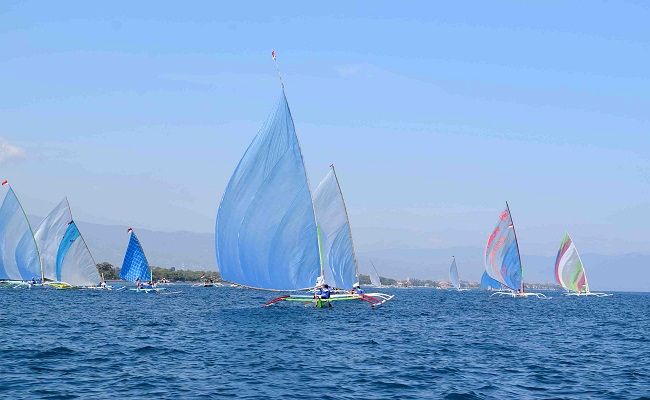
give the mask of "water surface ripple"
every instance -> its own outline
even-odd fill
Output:
[[[292,303],[266,309],[259,306],[273,294],[229,288],[201,288],[174,286],[167,290],[181,290],[180,294],[160,295],[144,293],[0,289],[0,398],[96,399],[117,398],[204,399],[222,397],[243,399],[308,397],[321,399],[398,398],[494,399],[507,397],[545,399],[570,398],[650,398],[650,294],[618,294],[607,298],[579,298],[556,295],[551,300],[493,298],[481,291],[458,292],[423,289],[386,289],[397,295],[395,300],[376,311],[361,303],[336,304],[332,309],[307,308]]]

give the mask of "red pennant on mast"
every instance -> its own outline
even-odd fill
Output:
[[[128,228],[127,231],[127,233],[130,233],[134,230],[132,228]]]
[[[6,179],[2,181],[2,186],[4,186],[8,184],[8,179],[7,181]]]
[[[273,48],[271,55],[272,55],[272,58],[275,62],[276,58],[276,53],[274,49]]]

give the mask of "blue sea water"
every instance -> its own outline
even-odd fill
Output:
[[[427,289],[385,289],[397,298],[375,311],[363,302],[340,302],[330,309],[319,309],[286,303],[266,309],[259,306],[273,294],[243,289],[173,286],[166,290],[182,293],[165,295],[137,293],[132,291],[116,292],[0,289],[0,398],[83,398],[240,398],[244,399],[275,398],[357,399],[422,398],[472,399],[641,398],[650,396],[650,294],[617,293],[609,298],[565,297],[556,292],[551,300],[494,298],[481,291],[456,292]]]

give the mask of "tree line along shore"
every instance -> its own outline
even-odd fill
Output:
[[[155,280],[166,280],[170,282],[199,282],[207,280],[220,281],[221,277],[220,273],[216,271],[201,271],[182,269],[178,269],[174,267],[166,268],[152,266],[153,275]],[[446,288],[451,287],[448,281],[414,279],[400,280],[380,276],[380,281],[383,286],[399,287],[421,287]],[[107,262],[102,262],[97,265],[98,270],[105,280],[120,280],[120,268],[113,265]],[[533,289],[552,290],[557,290],[561,289],[558,285],[552,284],[541,284],[527,283],[525,287]],[[371,284],[370,275],[359,274],[359,284],[367,286]],[[463,287],[472,288],[479,288],[479,282],[467,282],[463,281]]]

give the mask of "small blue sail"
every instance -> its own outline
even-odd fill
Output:
[[[0,190],[0,196],[2,203],[0,210],[0,279],[11,280],[28,280],[41,278],[41,264],[38,250],[31,227],[16,195],[8,183],[4,181]]]
[[[501,283],[491,278],[487,273],[488,272],[484,272],[482,276],[480,285],[480,289],[486,290],[495,289],[493,290],[498,290],[502,287]]]
[[[283,91],[275,110],[250,145],[236,168],[224,192],[217,215],[215,227],[215,242],[217,261],[223,280],[250,287],[273,290],[294,290],[313,287],[320,273],[320,263],[317,231],[310,192],[300,149],[289,107]]]
[[[451,265],[449,275],[450,273],[450,280],[452,284],[453,288],[460,289],[460,283],[458,271],[455,259],[455,257],[454,257]]]
[[[151,278],[150,268],[142,247],[135,233],[130,228],[130,240],[125,254],[124,259],[120,273],[120,278],[129,281],[136,281],[138,278],[142,281],[149,281]]]
[[[323,255],[324,273],[324,281],[333,287],[343,289],[351,289],[358,280],[358,270],[353,245],[351,231],[345,204],[338,180],[333,165],[330,170],[314,192],[314,209],[321,236],[321,250]]]
[[[500,215],[497,225],[488,238],[484,256],[485,267],[488,275],[502,284],[513,290],[520,290],[522,283],[522,269],[519,251],[513,224],[507,203],[506,208]]]

